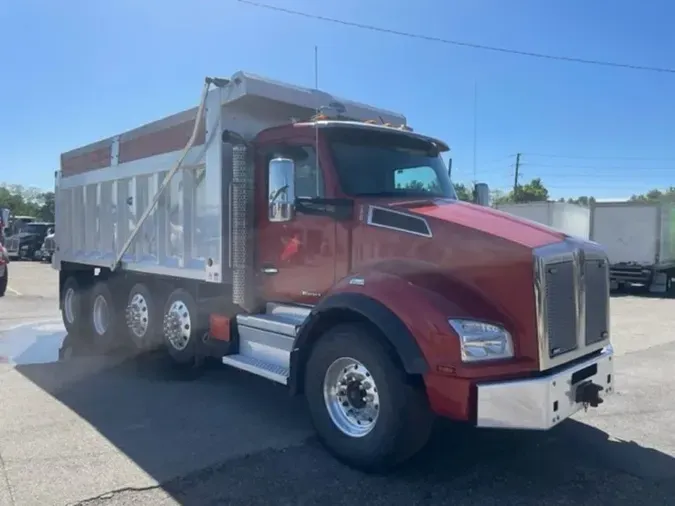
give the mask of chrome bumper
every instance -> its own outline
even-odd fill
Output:
[[[613,359],[613,350],[611,345],[603,349],[601,354],[581,363],[571,366],[551,375],[537,378],[480,384],[477,388],[477,427],[489,428],[548,430],[583,408],[583,403],[576,401],[576,392],[579,386],[591,382],[601,387],[600,397],[603,398],[614,392]]]

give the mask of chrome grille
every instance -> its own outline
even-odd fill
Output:
[[[606,312],[593,309],[596,308],[605,308],[607,304],[607,300],[609,296],[609,280],[608,263],[603,260],[588,260],[585,264],[586,307],[585,338],[586,345],[592,345],[605,339],[608,335],[608,320]]]
[[[51,251],[55,249],[55,242],[53,238],[49,237],[47,237],[44,242],[44,249],[48,251]]]
[[[537,327],[539,343],[540,369],[544,370],[570,361],[601,348],[609,343],[609,271],[605,253],[597,244],[569,238],[562,242],[535,249],[535,295],[537,307]]]
[[[577,339],[578,333],[576,291],[574,279],[574,264],[570,261],[547,265],[545,275],[545,287],[547,311],[547,328],[549,344],[548,349],[549,356],[552,357],[575,349],[578,344]]]
[[[20,242],[18,238],[15,238],[10,241],[7,247],[7,249],[13,251],[17,251],[19,250]]]

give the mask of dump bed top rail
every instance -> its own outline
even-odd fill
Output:
[[[61,154],[61,164],[62,178],[161,154],[181,150],[187,143],[193,131],[198,108],[194,107],[109,138]],[[285,105],[289,113],[287,122],[309,119],[316,110],[329,108],[345,119],[362,121],[373,120],[400,125],[406,123],[405,115],[339,98],[322,91],[300,87],[268,79],[244,72],[237,72],[232,77],[228,85],[223,88],[223,106],[237,101],[248,100],[247,104],[251,110],[259,109],[263,115],[266,108]],[[198,128],[194,146],[204,145],[206,131],[203,119]],[[269,126],[262,120],[257,126],[238,133],[246,137],[252,137],[260,130]]]

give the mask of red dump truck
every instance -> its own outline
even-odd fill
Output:
[[[205,356],[215,356],[225,364],[285,385],[292,395],[304,394],[315,429],[329,452],[356,468],[382,471],[407,459],[425,444],[436,416],[491,428],[548,430],[584,407],[597,407],[613,389],[607,258],[600,246],[480,205],[458,201],[441,154],[449,149],[443,141],[412,131],[403,115],[238,71],[231,79],[206,79],[200,106],[63,154],[56,178],[57,241],[53,264],[60,272],[60,305],[66,330],[104,350],[130,345],[142,350],[163,348],[178,366],[195,367]]]

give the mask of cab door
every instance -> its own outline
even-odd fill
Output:
[[[326,182],[316,150],[316,144],[311,139],[274,142],[258,148],[256,164],[260,169],[257,174],[262,176],[256,183],[261,190],[256,197],[265,204],[258,207],[258,236],[257,267],[261,281],[263,298],[269,301],[292,302],[314,305],[335,283],[335,258],[336,222],[332,217],[303,210],[303,206],[297,206],[291,218],[286,221],[272,221],[269,215],[269,201],[270,197],[269,180],[270,162],[276,158],[292,159],[295,169],[295,196],[298,201],[310,202],[326,197]]]

